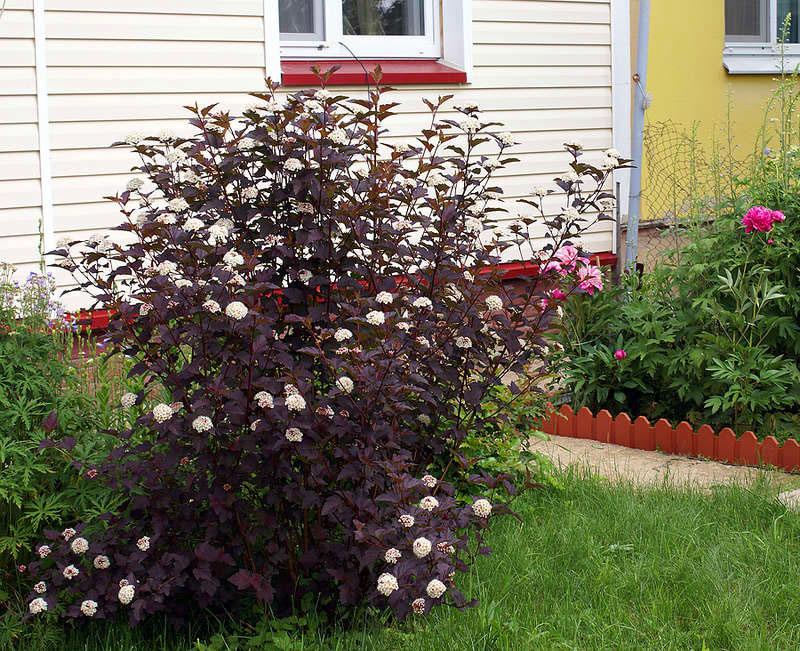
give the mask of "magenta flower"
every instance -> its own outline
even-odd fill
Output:
[[[578,277],[580,281],[579,287],[584,290],[590,295],[593,295],[595,291],[599,291],[603,289],[603,282],[602,275],[598,267],[587,266],[585,267],[581,267],[578,271]]]
[[[745,233],[751,233],[755,231],[762,232],[769,232],[773,227],[775,222],[783,222],[786,216],[780,211],[772,210],[763,206],[754,206],[748,210],[741,220],[741,224],[745,227]]]
[[[557,289],[553,289],[550,293],[551,298],[557,301],[559,300],[563,300],[565,299],[567,295],[560,289],[556,288]]]
[[[616,360],[620,361],[626,358],[627,356],[627,352],[623,349],[618,349],[614,352],[614,356]]]

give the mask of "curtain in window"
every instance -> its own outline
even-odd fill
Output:
[[[767,0],[725,0],[725,29],[726,35],[743,37],[755,40],[762,35],[762,3]]]
[[[424,0],[342,0],[343,10],[344,33],[350,35],[424,35]]]

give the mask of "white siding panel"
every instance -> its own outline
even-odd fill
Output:
[[[537,0],[473,0],[473,16],[476,23],[496,21],[500,20],[515,23],[535,23],[610,24],[610,8],[608,0],[586,0],[582,1],[560,0],[551,1]]]
[[[557,45],[570,44],[600,44],[609,45],[611,41],[610,27],[607,23],[591,24],[577,24],[549,23],[539,24],[532,28],[530,24],[521,22],[517,23],[507,22],[484,22],[476,24],[473,32],[474,44],[503,44],[507,43],[524,44],[553,44]]]
[[[33,39],[33,19],[32,12],[27,10],[15,10],[7,6],[0,22],[0,38],[20,38]],[[1,7],[3,2],[0,2]]]
[[[0,155],[4,152],[33,151],[38,151],[38,136],[37,127],[35,123],[32,124],[0,124]]]
[[[48,39],[47,48],[48,67],[73,66],[90,68],[103,67],[158,67],[162,66],[179,67],[202,67],[225,68],[229,66],[244,67],[264,60],[263,43],[250,42],[230,43],[222,42],[104,40],[87,41]],[[215,74],[225,74],[218,70]]]
[[[30,207],[26,208],[20,208],[0,209],[0,224],[2,224],[2,237],[25,235],[38,232],[39,227],[39,223],[41,219],[41,211],[39,207]],[[0,260],[4,259],[0,254]]]
[[[147,14],[208,15],[233,16],[256,16],[261,17],[263,13],[263,0],[138,0],[134,2],[117,2],[106,0],[47,0],[47,8],[49,12],[66,11],[101,12],[112,15],[142,13]],[[27,2],[30,6],[31,0],[16,0],[18,2]],[[15,0],[9,0],[12,4]]]

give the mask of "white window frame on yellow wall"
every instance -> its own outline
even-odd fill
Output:
[[[779,27],[777,23],[778,9],[778,0],[760,0],[763,4],[767,26],[766,33],[768,39],[761,41],[744,38],[729,37],[726,33],[726,40],[723,52],[723,64],[729,74],[775,74],[784,71],[790,74],[800,63],[800,44],[794,43],[779,44]]]

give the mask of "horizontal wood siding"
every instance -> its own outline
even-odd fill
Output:
[[[133,4],[103,0],[47,0],[46,7],[47,54],[55,235],[86,234],[109,227],[119,220],[114,207],[101,198],[123,188],[136,161],[131,153],[108,147],[132,132],[156,132],[166,128],[179,133],[191,133],[184,104],[218,102],[236,114],[251,100],[246,93],[264,89],[265,62],[263,0],[138,0]],[[470,86],[405,86],[393,93],[403,112],[390,120],[391,137],[400,140],[412,137],[426,122],[422,97],[454,93],[458,102],[476,101],[488,119],[504,122],[520,143],[515,152],[521,162],[498,173],[498,179],[510,198],[525,197],[533,186],[551,183],[553,176],[565,170],[568,159],[561,146],[567,138],[577,137],[585,143],[589,156],[595,159],[612,143],[610,13],[609,0],[473,0],[473,53],[475,68]],[[32,0],[8,0],[0,30],[0,258],[20,262],[36,261],[40,208]],[[611,227],[603,223],[583,240],[588,247],[597,251],[611,249]],[[364,88],[351,88],[349,92],[358,96]],[[557,210],[557,204],[548,201],[548,209]]]

